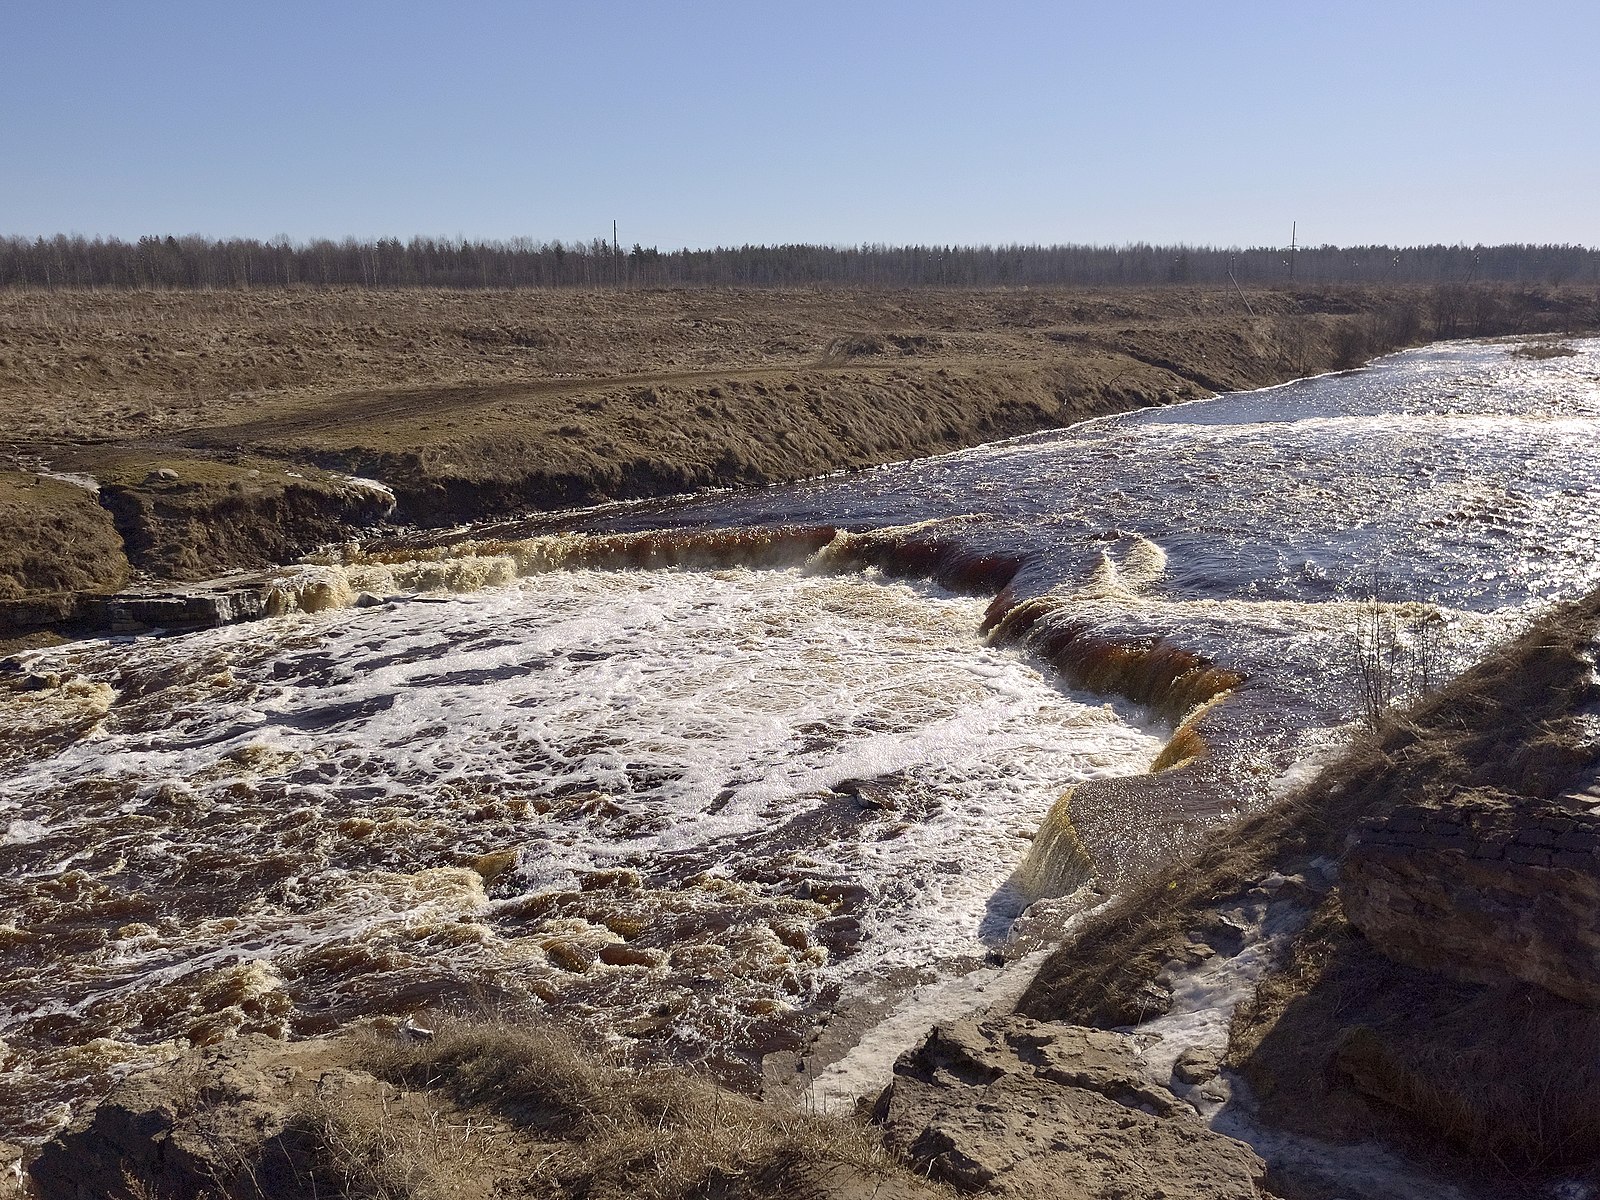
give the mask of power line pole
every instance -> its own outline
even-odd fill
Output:
[[[1234,256],[1230,253],[1228,267],[1228,276],[1248,313],[1253,317],[1254,313],[1237,280],[1234,273]]]
[[[1289,261],[1289,278],[1292,283],[1295,277],[1295,261],[1297,254],[1297,222],[1292,222],[1292,228],[1290,254]]]
[[[614,285],[620,288],[620,261],[617,231],[617,223],[614,219],[613,226],[613,269]]]

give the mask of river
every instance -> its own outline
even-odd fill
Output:
[[[740,1086],[755,1086],[763,1054],[795,1050],[844,997],[941,986],[1021,957],[1128,876],[1281,793],[1349,732],[1376,645],[1396,697],[1439,682],[1552,601],[1594,584],[1599,543],[1600,340],[1534,360],[1502,344],[1449,344],[1393,355],[1363,370],[1115,417],[945,456],[781,488],[610,508],[330,554],[283,577],[287,615],[183,636],[80,641],[13,659],[0,707],[0,1139],[40,1139],[121,1072],[242,1031],[303,1036],[434,1008],[554,1013],[644,1053],[700,1063]]]

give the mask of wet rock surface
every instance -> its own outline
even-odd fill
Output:
[[[9,1142],[0,1142],[0,1200],[24,1196],[21,1166],[23,1154],[22,1148]]]
[[[1209,1200],[1243,1200],[1259,1196],[1265,1165],[1247,1145],[1212,1132],[1168,1090],[1148,1081],[1138,1068],[1129,1039],[1109,1031],[1009,1018],[985,1022],[970,1020],[941,1025],[896,1064],[894,1081],[879,1099],[876,1112],[889,1142],[920,1172],[965,1191],[1003,1195],[1099,1198],[1134,1196],[1178,1196]]]
[[[1364,826],[1343,870],[1345,912],[1380,951],[1396,961],[1484,984],[1519,979],[1581,1004],[1600,1005],[1600,817],[1549,801],[1465,789],[1434,805],[1409,805]]]
[[[1174,1066],[1173,1077],[1179,1082],[1188,1085],[1199,1085],[1215,1079],[1219,1073],[1221,1065],[1219,1054],[1200,1047],[1189,1047],[1179,1054]]]

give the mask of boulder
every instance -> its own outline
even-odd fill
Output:
[[[1543,800],[1465,789],[1438,803],[1401,806],[1384,818],[1364,824],[1342,870],[1344,912],[1380,952],[1394,961],[1489,985],[1518,979],[1584,1005],[1600,1005],[1600,816]]]
[[[130,1179],[164,1200],[195,1200],[209,1193],[227,1194],[268,1142],[282,1137],[324,1076],[323,1050],[317,1042],[286,1046],[262,1035],[251,1035],[196,1053],[171,1067],[134,1075],[47,1144],[29,1166],[29,1177],[38,1200],[83,1200],[130,1196]],[[282,1191],[257,1180],[266,1194]]]
[[[907,1157],[916,1170],[964,1191],[1068,1200],[1108,1200],[1112,1197],[1184,1197],[1188,1200],[1256,1200],[1266,1165],[1248,1146],[1212,1131],[1167,1089],[1150,1082],[1140,1071],[1130,1039],[1114,1032],[1012,1017],[983,1022],[969,1019],[940,1026],[896,1064],[894,1081],[879,1098],[875,1112],[890,1146]]]
[[[1192,1086],[1206,1083],[1216,1078],[1221,1071],[1220,1057],[1214,1052],[1193,1045],[1180,1053],[1174,1064],[1173,1071],[1173,1078],[1183,1084]]]

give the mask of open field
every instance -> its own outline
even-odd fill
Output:
[[[117,586],[131,571],[177,579],[266,564],[383,519],[426,525],[719,486],[757,485],[926,455],[1110,413],[1356,365],[1376,354],[1443,335],[1531,334],[1590,328],[1600,322],[1600,303],[1589,290],[1259,290],[1173,287],[1147,290],[781,290],[575,291],[0,292],[0,493],[15,516],[0,537],[0,599]],[[100,516],[72,491],[38,474],[49,469],[99,483]],[[349,487],[345,474],[380,479],[395,496]],[[69,558],[71,570],[38,565]]]

